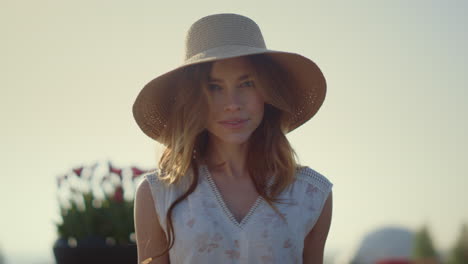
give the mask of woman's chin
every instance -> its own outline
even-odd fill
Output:
[[[247,143],[248,139],[249,139],[250,135],[247,136],[243,135],[231,135],[224,137],[220,138],[220,139],[223,143],[230,144],[235,144],[239,145],[242,144]]]

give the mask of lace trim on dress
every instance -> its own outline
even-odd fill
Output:
[[[318,187],[321,191],[326,192],[330,189],[332,188],[333,184],[324,176],[309,167],[303,167],[297,172],[297,177],[304,180],[308,183]]]
[[[203,172],[218,202],[225,214],[230,220],[231,222],[239,228],[242,229],[248,221],[249,219],[256,209],[260,204],[263,199],[261,196],[259,196],[248,212],[243,218],[240,223],[236,220],[234,216],[228,208],[225,203],[220,193],[217,188],[215,183],[211,176],[209,171],[205,164],[203,167]]]

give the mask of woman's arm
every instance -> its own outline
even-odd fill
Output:
[[[135,196],[134,216],[136,240],[138,255],[138,263],[140,264],[147,259],[160,253],[166,248],[167,240],[164,231],[161,227],[157,215],[148,180],[143,180],[137,188]],[[169,256],[167,252],[166,254],[147,263],[156,264],[169,264]]]
[[[331,222],[332,214],[332,192],[330,192],[322,210],[321,214],[313,228],[306,237],[304,241],[303,260],[303,264],[322,264],[323,262],[324,249],[330,226]]]

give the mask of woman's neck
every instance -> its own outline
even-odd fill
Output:
[[[241,179],[248,177],[246,165],[246,158],[248,147],[248,143],[236,144],[232,144],[224,142],[214,139],[210,139],[208,146],[206,159],[207,165],[212,171],[227,178],[232,180]]]

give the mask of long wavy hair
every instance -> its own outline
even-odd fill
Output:
[[[296,154],[285,135],[289,129],[288,122],[293,114],[294,95],[292,89],[288,89],[293,83],[287,71],[266,54],[245,56],[255,69],[256,81],[255,85],[265,100],[263,120],[249,138],[246,162],[248,172],[259,195],[285,220],[273,203],[281,203],[278,195],[294,181],[296,171],[299,167]],[[209,93],[207,87],[213,63],[207,62],[186,67],[181,70],[174,88],[179,90],[171,113],[171,117],[162,136],[162,141],[167,145],[159,161],[159,179],[168,185],[177,184],[186,177],[190,183],[188,189],[170,205],[166,217],[166,230],[167,248],[152,259],[166,254],[174,246],[175,236],[172,221],[172,212],[176,205],[188,197],[196,189],[199,176],[199,165],[206,163],[207,146],[209,135],[206,129],[207,123],[206,118],[209,114]],[[271,184],[267,185],[271,175],[273,178]],[[256,157],[265,157],[260,160]]]

